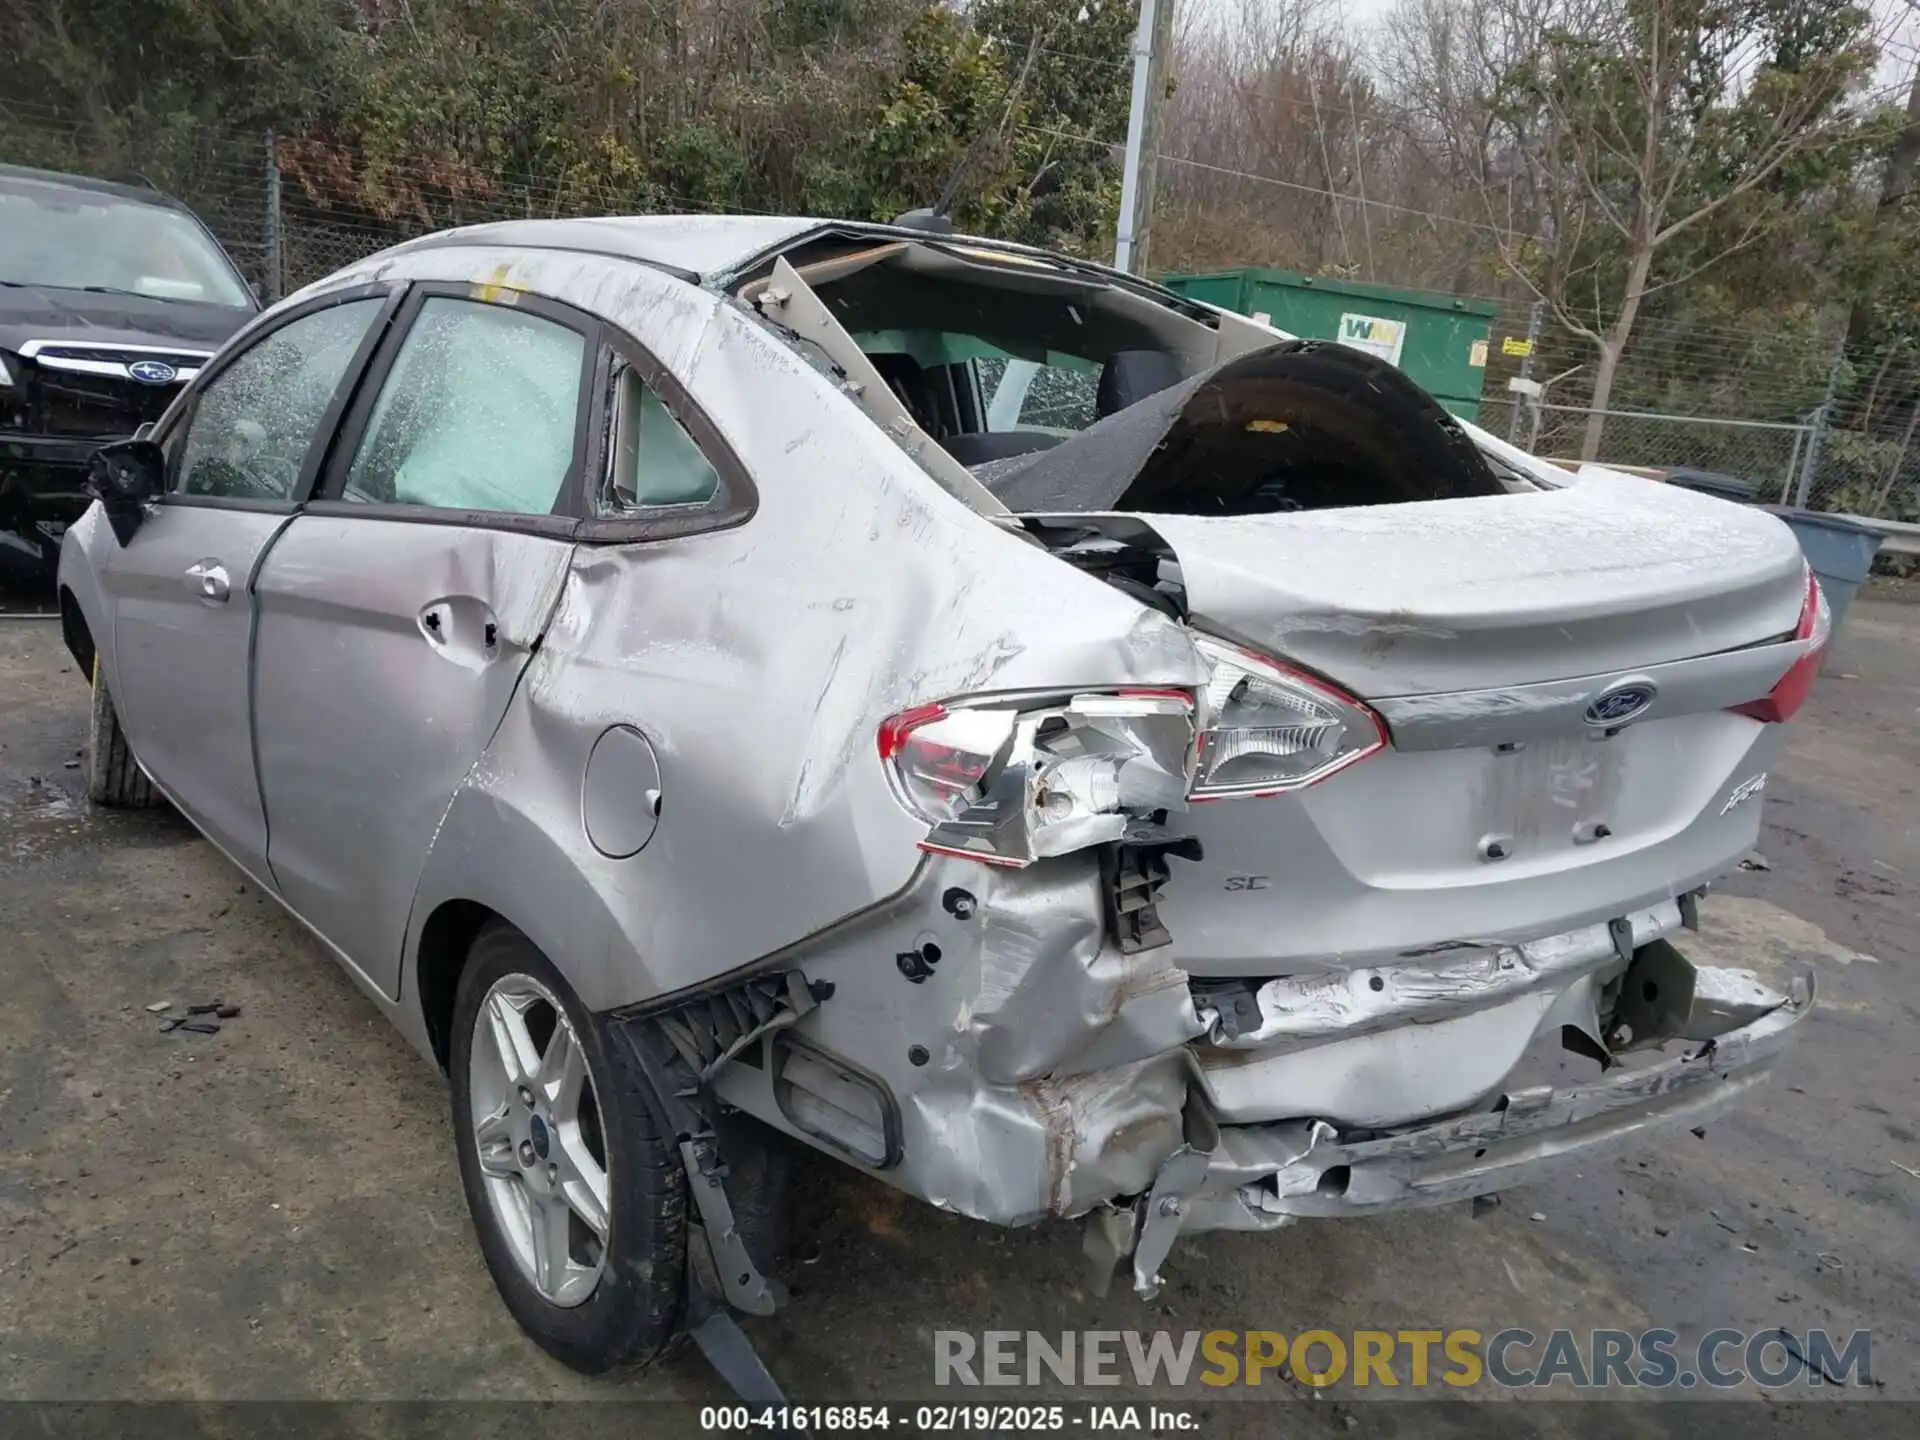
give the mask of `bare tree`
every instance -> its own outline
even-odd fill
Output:
[[[1497,79],[1489,97],[1490,131],[1478,149],[1464,152],[1501,261],[1566,329],[1590,341],[1596,352],[1593,392],[1581,456],[1596,457],[1616,371],[1644,301],[1764,239],[1788,214],[1768,184],[1794,161],[1846,139],[1862,123],[1859,108],[1848,103],[1878,55],[1858,10],[1856,28],[1818,51],[1801,44],[1788,64],[1776,53],[1780,35],[1811,29],[1803,12],[1824,5],[1819,0],[1520,0],[1475,0],[1487,9],[1478,64]]]
[[[1291,0],[1274,6],[1245,0],[1238,9],[1210,12],[1184,26],[1178,45],[1180,82],[1168,110],[1164,150],[1171,162],[1161,180],[1173,218],[1170,251],[1186,263],[1215,264],[1253,260],[1324,272],[1376,275],[1382,248],[1369,243],[1384,211],[1366,203],[1376,174],[1391,169],[1384,150],[1394,141],[1379,94],[1327,0]]]

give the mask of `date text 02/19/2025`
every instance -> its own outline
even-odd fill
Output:
[[[1195,1434],[1199,1428],[1199,1416],[1188,1408],[1151,1405],[1028,1405],[934,1404],[913,1406],[898,1405],[708,1406],[700,1411],[700,1430],[711,1433],[797,1433],[901,1430],[911,1434],[1001,1434],[1017,1432],[1114,1431],[1150,1434]]]

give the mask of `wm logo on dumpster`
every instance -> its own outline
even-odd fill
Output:
[[[1399,366],[1406,330],[1405,322],[1350,312],[1340,315],[1337,339],[1343,344],[1369,353]]]

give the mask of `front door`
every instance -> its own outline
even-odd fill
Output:
[[[422,287],[408,303],[350,418],[319,496],[275,544],[257,579],[255,718],[273,872],[288,902],[383,993],[397,997],[403,940],[417,879],[450,799],[491,738],[562,591],[573,548],[570,508],[583,459],[596,323],[522,296],[505,305]]]
[[[293,517],[304,480],[310,477],[386,297],[375,295],[324,305],[263,333],[202,382],[189,409],[162,441],[170,457],[170,488],[125,546],[104,549],[98,568],[112,615],[115,669],[110,681],[117,713],[143,768],[193,821],[245,869],[262,877],[267,841],[249,726],[248,679],[253,626],[250,584],[262,558]]]

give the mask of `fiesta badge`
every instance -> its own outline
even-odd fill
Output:
[[[175,367],[163,361],[148,359],[134,362],[127,367],[129,375],[136,380],[149,384],[156,385],[168,384],[175,380],[178,372]]]
[[[1657,694],[1656,688],[1650,681],[1637,680],[1617,683],[1603,691],[1590,702],[1584,712],[1585,723],[1597,727],[1616,727],[1637,718],[1651,706]]]

